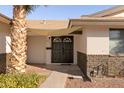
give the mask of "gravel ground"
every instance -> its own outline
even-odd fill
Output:
[[[83,81],[83,79],[79,79],[73,78],[75,79],[70,79],[68,78],[66,82],[66,88],[124,88],[124,78],[95,78],[93,82]]]

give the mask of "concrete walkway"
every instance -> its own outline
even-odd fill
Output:
[[[50,75],[43,84],[41,84],[40,88],[64,88],[66,83],[67,78],[70,77],[78,78],[82,78],[82,73],[78,67],[79,66],[73,65],[66,66],[62,65],[54,66],[52,64],[52,68],[54,68],[54,69]],[[51,68],[51,66],[47,67],[50,68]],[[61,72],[60,70],[61,68]]]
[[[53,71],[49,77],[47,79],[40,87],[41,88],[64,88],[66,80],[68,75],[65,73],[64,73]]]

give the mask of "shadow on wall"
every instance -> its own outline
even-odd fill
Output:
[[[6,56],[7,58],[6,53],[6,36],[2,35],[0,35],[0,75],[2,73],[6,73],[6,67],[7,63],[6,62],[7,59]]]
[[[87,75],[87,55],[83,53],[79,52],[77,52],[77,63],[78,65],[82,71],[84,75],[83,77],[85,81],[91,81],[91,80]]]
[[[102,28],[100,28],[96,27],[99,29],[93,30],[94,28],[89,30],[88,32],[87,30],[87,37],[97,37],[101,38],[105,37],[109,37],[109,33],[107,32],[110,32],[106,29],[102,30]]]

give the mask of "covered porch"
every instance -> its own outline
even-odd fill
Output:
[[[27,57],[28,55],[27,63],[30,64],[30,63],[37,64],[77,64],[77,47],[79,47],[77,43],[78,43],[78,40],[82,33],[82,30],[80,26],[70,28],[68,24],[68,21],[65,22],[61,21],[57,23],[50,21],[35,21],[35,27],[32,23],[34,22],[29,22],[28,37],[27,42],[28,40],[28,45]],[[40,25],[39,27],[38,29],[38,25]],[[76,34],[75,32],[76,30]],[[56,42],[55,40],[56,38]],[[61,41],[62,39],[62,43]],[[44,23],[41,23],[42,22]],[[72,41],[69,41],[70,40]]]

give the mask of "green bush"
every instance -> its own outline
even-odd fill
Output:
[[[0,77],[0,88],[34,88],[39,86],[40,82],[43,82],[46,78],[46,76],[42,76],[37,74],[31,74],[27,73],[29,74],[1,74]]]

